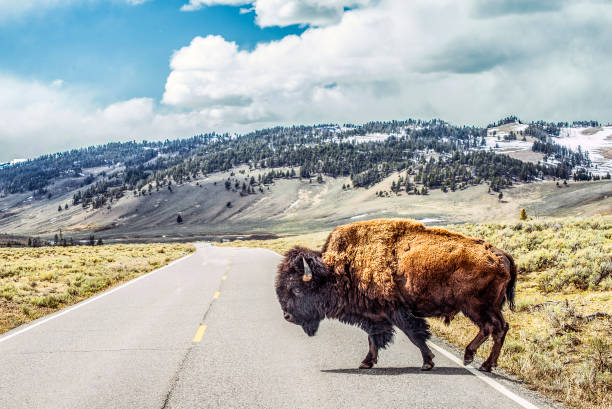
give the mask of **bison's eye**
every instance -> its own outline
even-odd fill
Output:
[[[296,287],[292,289],[292,292],[296,295],[298,296],[302,294],[302,289],[298,287]]]

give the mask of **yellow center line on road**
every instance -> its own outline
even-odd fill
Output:
[[[195,343],[199,343],[204,335],[206,330],[207,326],[203,324],[198,329],[194,337],[192,342]]]
[[[198,329],[192,341],[194,343],[199,343],[203,337],[207,328],[207,325],[203,324],[198,328]],[[213,296],[213,299],[218,299],[220,295],[220,291],[216,291]],[[227,278],[224,275],[222,279],[223,279]]]

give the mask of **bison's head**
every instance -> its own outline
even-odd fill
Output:
[[[328,295],[324,289],[329,277],[328,269],[322,261],[320,252],[313,251],[302,247],[295,247],[286,253],[285,257],[279,268],[275,283],[277,295],[286,320],[290,322],[301,326],[308,336],[314,336],[321,320],[325,318],[325,314]]]

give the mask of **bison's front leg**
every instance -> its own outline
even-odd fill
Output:
[[[368,336],[369,349],[368,353],[364,359],[361,363],[359,369],[369,369],[373,367],[373,365],[377,363],[378,353],[378,349],[375,345],[373,341],[371,336]]]
[[[378,328],[376,332],[368,332],[368,337],[369,349],[368,353],[364,359],[360,364],[359,369],[369,369],[373,367],[377,362],[378,354],[379,349],[384,348],[392,341],[393,337],[393,329],[389,326],[385,326],[384,329]]]

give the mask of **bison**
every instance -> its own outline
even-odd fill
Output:
[[[495,367],[509,326],[502,315],[502,308],[507,300],[513,310],[516,278],[516,269],[512,256],[482,240],[469,237],[440,228],[428,228],[417,222],[406,220],[371,220],[337,227],[330,234],[321,252],[297,246],[287,252],[279,267],[275,282],[277,296],[286,320],[301,326],[308,336],[314,336],[323,318],[337,319],[342,322],[360,327],[368,334],[369,350],[359,368],[371,368],[377,361],[379,349],[385,349],[393,339],[395,327],[399,328],[420,349],[423,360],[422,370],[431,370],[434,356],[426,343],[431,334],[424,317],[443,317],[447,325],[459,311],[479,327],[479,333],[465,348],[464,363],[470,364],[478,347],[491,335],[493,344],[489,357],[481,366],[480,370],[489,371]]]

